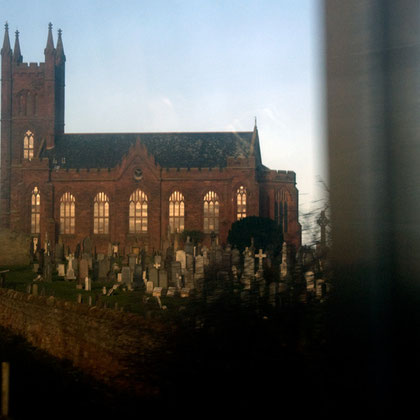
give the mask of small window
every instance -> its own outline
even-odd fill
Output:
[[[129,209],[129,233],[146,233],[148,229],[148,199],[146,194],[142,190],[138,189],[130,195]]]
[[[40,232],[40,193],[38,187],[35,187],[32,192],[31,197],[31,233],[34,234],[39,234]]]
[[[205,233],[209,233],[213,232],[218,233],[219,229],[219,199],[217,195],[214,191],[209,191],[205,196],[203,201],[204,201],[203,205],[204,209],[204,229],[203,229]]]
[[[73,195],[68,192],[61,197],[60,202],[60,234],[75,234],[75,199]]]
[[[94,203],[94,234],[109,234],[109,198],[104,192],[100,192],[95,196]]]
[[[169,219],[170,231],[171,233],[180,232],[184,231],[184,217],[185,211],[184,196],[178,191],[174,191],[171,195],[169,199]]]
[[[274,211],[274,217],[276,222],[281,228],[284,233],[288,233],[288,216],[289,204],[291,200],[289,193],[283,190],[275,192]]]
[[[236,193],[237,203],[237,220],[239,220],[246,217],[247,215],[247,211],[246,192],[246,188],[242,186],[240,187],[239,187]]]
[[[25,160],[30,160],[33,158],[34,154],[34,136],[32,132],[31,131],[27,131],[24,138],[23,156]]]

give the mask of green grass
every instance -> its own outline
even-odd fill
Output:
[[[108,291],[115,283],[108,281],[92,281],[92,291],[87,291],[76,288],[77,281],[67,281],[57,275],[57,273],[53,273],[51,282],[40,281],[34,282],[37,274],[33,272],[32,267],[16,267],[10,269],[6,276],[5,288],[12,289],[20,292],[27,293],[29,285],[36,283],[38,284],[38,295],[53,296],[60,299],[72,302],[77,302],[79,293],[82,295],[82,303],[87,304],[91,295],[92,299],[92,305],[104,306],[105,305],[109,308],[114,308],[118,303],[118,309],[123,308],[124,311],[142,315],[146,315],[149,311],[160,310],[156,298],[145,294],[143,290],[128,291],[124,291],[122,286],[116,290],[110,297],[103,294],[102,290],[105,285]],[[179,312],[179,308],[186,304],[187,300],[179,297],[168,298],[164,297],[161,299],[162,305],[167,306],[166,315],[169,315],[174,312]]]

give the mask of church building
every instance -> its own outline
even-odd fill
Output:
[[[1,59],[1,167],[0,226],[29,234],[45,248],[47,240],[54,244],[60,240],[73,251],[78,243],[88,236],[98,252],[105,252],[111,243],[123,252],[131,252],[130,247],[139,246],[151,252],[162,249],[172,234],[186,230],[203,231],[206,243],[216,236],[221,244],[226,243],[229,230],[233,222],[248,216],[270,217],[282,227],[285,241],[297,249],[301,243],[301,230],[298,218],[298,192],[296,186],[296,176],[293,171],[271,170],[262,164],[257,126],[250,132],[97,133],[75,134],[65,133],[65,58],[61,30],[55,46],[51,26],[49,24],[44,63],[24,63],[17,33],[12,51],[6,23]]]

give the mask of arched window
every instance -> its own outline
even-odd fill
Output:
[[[67,192],[60,198],[60,234],[75,234],[75,198],[71,193]]]
[[[29,160],[33,159],[34,153],[34,136],[32,132],[28,130],[25,134],[24,140],[23,155],[24,159]]]
[[[171,233],[178,232],[182,232],[184,229],[184,211],[185,213],[184,196],[178,191],[174,191],[171,195],[169,199],[169,224]]]
[[[95,196],[94,203],[94,234],[109,234],[109,198],[104,192],[100,192]]]
[[[130,195],[129,209],[129,233],[146,233],[148,228],[148,199],[146,194],[142,190],[138,189]]]
[[[277,224],[280,225],[283,232],[286,233],[288,232],[288,212],[289,202],[291,201],[289,193],[283,190],[275,192],[274,209],[274,217]]]
[[[204,208],[204,233],[210,233],[213,231],[218,234],[219,228],[219,199],[217,195],[214,191],[210,191],[205,195],[203,204]]]
[[[38,187],[35,187],[32,192],[31,197],[31,233],[34,234],[39,234],[40,232],[40,193]]]
[[[247,211],[246,192],[246,188],[242,186],[240,186],[237,191],[236,193],[237,203],[237,220],[239,220],[246,217],[247,215]]]

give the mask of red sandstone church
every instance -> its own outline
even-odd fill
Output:
[[[53,41],[52,28],[50,23],[45,51],[45,63],[23,63],[17,31],[14,47],[12,51],[6,24],[3,46],[1,53],[1,197],[0,208],[1,226],[29,234],[44,247],[47,238],[52,242],[61,240],[73,250],[88,235],[98,251],[106,251],[109,244],[118,244],[121,250],[129,250],[134,244],[146,247],[149,251],[160,249],[170,233],[186,230],[199,230],[204,232],[207,243],[213,231],[218,236],[220,243],[225,243],[232,223],[247,216],[261,216],[273,218],[282,227],[286,241],[298,248],[301,243],[301,229],[298,220],[298,195],[295,172],[270,170],[262,164],[257,126],[250,132],[101,133],[83,134],[64,134],[65,82],[65,57],[60,29],[56,48]]]

